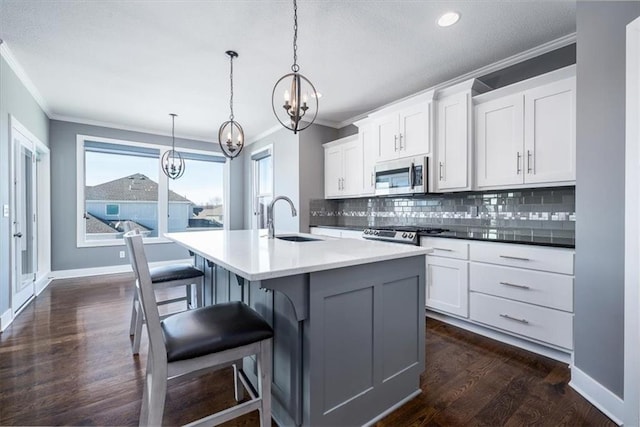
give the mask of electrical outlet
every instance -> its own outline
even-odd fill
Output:
[[[119,257],[121,258],[125,258],[125,251],[120,251],[119,253]]]

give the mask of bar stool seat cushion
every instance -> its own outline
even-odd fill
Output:
[[[167,353],[167,362],[189,359],[249,344],[273,337],[273,330],[264,319],[244,303],[236,302],[223,303],[178,313],[169,317],[161,322]]]
[[[195,278],[205,275],[202,271],[188,264],[177,264],[173,265],[161,266],[158,267],[150,268],[150,275],[153,283],[159,283],[194,278]]]

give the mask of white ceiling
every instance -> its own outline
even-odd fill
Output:
[[[40,93],[52,118],[107,124],[165,134],[170,133],[171,123],[168,113],[177,112],[176,135],[215,142],[219,125],[229,117],[229,61],[224,52],[231,49],[240,53],[234,62],[235,116],[245,129],[247,141],[277,125],[271,106],[271,93],[276,80],[289,71],[292,62],[293,12],[292,1],[260,0],[207,1],[201,0],[0,0],[0,36]],[[321,122],[338,126],[382,105],[576,31],[575,1],[432,1],[298,0],[299,29],[298,60],[302,71],[322,94],[318,117]],[[437,16],[450,9],[462,13],[459,23],[446,29],[436,26]]]

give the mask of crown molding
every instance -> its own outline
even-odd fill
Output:
[[[51,111],[43,96],[29,77],[24,69],[17,60],[8,46],[6,41],[0,40],[0,55],[6,62],[40,107],[49,118],[51,118]]]
[[[52,114],[49,119],[53,120],[74,123],[85,125],[103,127],[118,130],[128,131],[148,134],[161,136],[172,137],[171,132],[163,132],[156,129],[147,128],[139,126],[132,126],[116,123],[75,117],[56,114]],[[213,143],[217,144],[217,140],[211,139],[204,139],[198,136],[176,133],[176,138],[190,140],[198,142]]]
[[[392,106],[406,100],[430,91],[437,91],[463,82],[467,80],[480,77],[487,74],[492,73],[532,58],[533,58],[576,42],[577,38],[575,32],[543,44],[499,61],[493,63],[452,79],[425,89],[400,99],[388,103],[366,113],[360,114],[351,118],[338,123],[339,128],[347,126],[365,118],[369,115],[378,111]]]

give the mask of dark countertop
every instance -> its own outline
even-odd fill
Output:
[[[476,227],[456,227],[444,225],[436,226],[451,230],[438,234],[420,233],[421,236],[470,240],[485,241],[553,247],[568,248],[575,248],[575,237],[560,237],[552,236],[550,230],[512,229],[486,228]],[[313,227],[352,230],[363,230],[365,227],[335,226],[310,226]]]

